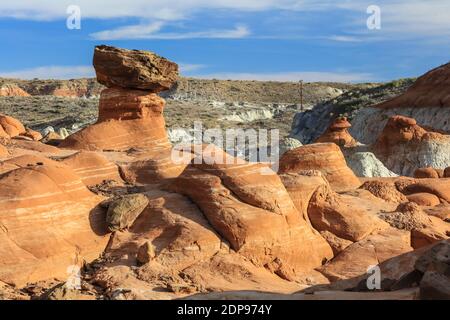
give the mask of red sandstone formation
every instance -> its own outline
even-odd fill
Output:
[[[110,161],[104,156],[98,153],[81,151],[62,160],[62,162],[74,170],[74,171],[81,179],[85,185],[89,186],[99,184],[105,181],[113,180],[118,183],[123,183],[122,179],[120,175],[118,166],[114,163]]]
[[[65,148],[96,151],[106,150],[123,151],[133,148],[146,148],[161,151],[170,147],[165,130],[165,122],[162,114],[165,103],[164,100],[155,94],[137,90],[132,90],[116,88],[102,90],[100,100],[98,121],[94,124],[66,138],[59,146]]]
[[[379,108],[400,108],[423,107],[450,107],[450,96],[448,93],[448,88],[450,84],[450,63],[448,63],[430,71],[418,78],[414,84],[403,94],[398,97],[378,105]]]
[[[329,142],[334,143],[341,147],[352,147],[357,144],[356,140],[351,136],[348,130],[351,126],[346,117],[342,117],[336,119],[329,127],[316,141],[318,143],[325,143]]]
[[[439,174],[436,169],[429,167],[425,168],[421,168],[417,169],[414,173],[414,177],[417,178],[433,178],[435,179],[440,178]]]
[[[96,123],[66,138],[59,146],[63,148],[71,149],[97,151],[126,151],[133,160],[121,165],[124,178],[130,183],[153,183],[161,179],[175,177],[181,173],[186,164],[177,165],[172,162],[171,157],[172,149],[166,133],[163,112],[165,101],[155,93],[170,86],[175,82],[178,75],[178,69],[177,65],[149,52],[124,50],[101,46],[96,48],[94,62],[98,77],[98,81],[112,87],[103,90],[100,97],[99,116]],[[117,62],[121,67],[117,69]]]
[[[447,167],[444,171],[444,178],[450,178],[450,167]]]
[[[262,164],[252,164],[248,163],[224,165],[209,164],[204,155],[202,163],[189,166],[182,175],[175,180],[169,189],[186,195],[199,206],[211,224],[230,244],[233,249],[253,262],[257,265],[274,267],[274,261],[293,273],[304,272],[321,265],[323,261],[332,258],[332,251],[323,238],[307,224],[290,198],[279,177],[266,166]],[[284,272],[282,269],[273,272]]]
[[[450,136],[434,132],[430,132],[418,125],[414,119],[397,115],[390,118],[385,127],[372,148],[377,157],[382,161],[387,168],[396,173],[402,175],[412,176],[416,170],[426,166],[430,166],[437,167],[445,165],[450,159],[448,153],[448,148],[450,145]],[[435,169],[434,177],[440,177],[441,173]],[[422,169],[417,173],[423,177]]]
[[[389,148],[390,146],[394,146],[400,143],[404,143],[412,141],[419,141],[425,135],[427,131],[421,127],[416,124],[418,123],[414,119],[398,115],[390,118],[384,129],[382,133],[377,140],[376,145],[379,148]]]
[[[317,170],[321,172],[333,188],[337,191],[356,188],[361,184],[359,180],[354,174],[351,169],[347,167],[345,159],[339,147],[333,143],[321,143],[304,146],[288,151],[281,157],[279,174],[290,173],[295,173],[306,170]]]
[[[12,117],[6,115],[0,114],[0,127],[3,129],[0,129],[0,135],[4,137],[14,137],[25,134],[26,130],[22,123],[16,119]]]
[[[390,181],[370,180],[372,181],[367,181],[359,188],[367,190],[375,196],[384,200],[388,202],[399,203],[406,202],[407,200],[406,196],[399,191],[397,189],[394,183]]]
[[[448,221],[450,202],[448,178],[416,179],[409,178],[365,179],[363,186],[347,165],[339,146],[334,143],[317,143],[288,151],[280,160],[280,176],[262,163],[248,163],[210,145],[193,145],[179,152],[191,164],[174,164],[171,159],[172,149],[166,135],[163,114],[164,100],[155,93],[171,85],[176,77],[175,64],[150,53],[98,47],[95,62],[99,80],[111,87],[101,93],[98,122],[67,138],[61,149],[30,140],[33,134],[13,118],[0,116],[0,134],[7,142],[7,149],[0,147],[0,167],[0,296],[21,298],[18,289],[29,283],[54,278],[65,281],[69,266],[88,263],[82,275],[85,288],[95,288],[95,296],[111,299],[160,299],[177,298],[198,293],[248,290],[290,293],[312,286],[357,290],[365,280],[368,266],[380,265],[384,287],[389,281],[395,297],[405,297],[397,292],[402,276],[410,272],[421,272],[421,289],[426,297],[426,290],[440,288],[430,277],[429,264],[420,260],[438,259],[446,249],[439,241],[448,239],[450,232]],[[398,145],[434,136],[416,125],[412,119],[397,116],[389,122],[380,143],[390,152]],[[68,289],[61,283],[41,296],[48,299],[90,298],[76,289]],[[330,139],[345,147],[352,143],[345,134],[349,124],[342,118],[333,124],[327,134]],[[107,222],[118,222],[118,226],[112,225],[113,233],[107,237]],[[441,284],[446,282],[445,276],[438,274]],[[435,245],[439,250],[428,249]]]
[[[38,141],[43,138],[40,133],[25,127],[20,121],[12,117],[6,115],[0,114],[0,138],[27,138],[31,140]]]
[[[421,206],[430,206],[428,207],[436,206],[440,204],[440,200],[439,199],[436,195],[429,193],[416,193],[407,196],[407,199],[411,202],[415,203]]]
[[[94,65],[96,72],[98,82],[108,87],[119,87],[133,89],[147,90],[151,92],[158,92],[170,89],[178,78],[178,65],[151,52],[135,50],[128,50],[105,46],[99,46],[95,48],[94,57]]]
[[[0,97],[11,96],[16,96],[25,97],[30,96],[29,94],[22,89],[16,85],[12,84],[5,84],[0,87]]]
[[[81,265],[84,260],[93,260],[104,250],[108,240],[104,235],[104,218],[101,211],[94,209],[102,199],[88,191],[77,175],[66,166],[44,158],[36,162],[36,158],[29,158],[23,157],[15,163],[19,167],[0,176],[0,223],[1,227],[0,232],[0,281],[21,286],[31,282],[54,277],[66,278],[69,265]]]
[[[6,157],[8,155],[8,151],[6,147],[1,144],[0,145],[0,158]]]

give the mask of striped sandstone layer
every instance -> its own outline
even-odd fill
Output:
[[[68,270],[70,266],[82,264],[84,260],[94,260],[104,249],[108,240],[105,232],[104,213],[96,207],[102,199],[89,191],[78,176],[68,166],[49,160],[37,159],[33,157],[28,158],[24,156],[14,162],[17,168],[5,173],[0,176],[0,254],[0,281],[21,286],[32,282],[56,277],[64,279],[68,277]]]

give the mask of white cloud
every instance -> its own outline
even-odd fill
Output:
[[[267,73],[235,73],[231,72],[229,73],[201,74],[193,76],[196,78],[205,79],[234,80],[247,80],[270,81],[293,81],[297,82],[301,80],[309,82],[318,82],[322,81],[331,82],[357,82],[374,81],[374,75],[367,73],[335,72],[289,72]]]
[[[43,66],[39,67],[13,71],[3,72],[0,71],[0,77],[7,78],[32,79],[36,78],[43,79],[66,79],[89,78],[95,77],[95,72],[93,67],[89,66]],[[181,74],[197,71],[205,67],[205,65],[198,64],[180,63],[179,65]]]
[[[248,73],[231,72],[227,73],[219,73],[190,75],[193,77],[202,79],[241,80],[278,81],[297,81],[302,80],[310,82],[326,81],[335,82],[360,82],[373,80],[373,75],[366,73],[336,72],[286,72],[264,73]],[[42,79],[66,79],[89,78],[95,77],[95,72],[93,67],[89,66],[43,66],[39,67],[14,71],[0,72],[0,77],[8,78],[31,79],[37,78]],[[194,72],[206,67],[205,65],[198,64],[180,63],[180,72],[183,74]]]
[[[346,36],[332,35],[334,36],[326,37],[325,39],[334,41],[339,42],[359,42],[363,41],[359,38],[352,36]]]
[[[421,36],[441,37],[450,35],[450,20],[448,16],[450,9],[450,0],[376,0],[339,0],[198,0],[79,0],[75,1],[71,0],[21,0],[19,1],[0,1],[0,17],[11,17],[32,20],[47,19],[45,20],[63,19],[67,17],[66,9],[70,5],[75,4],[80,6],[83,19],[90,18],[110,19],[115,18],[131,17],[153,22],[147,25],[147,30],[142,31],[134,29],[141,26],[128,26],[112,30],[102,31],[96,34],[96,39],[119,39],[126,38],[124,34],[146,37],[148,34],[153,35],[158,26],[154,21],[176,21],[193,18],[195,14],[203,10],[207,12],[221,9],[244,12],[266,11],[276,14],[276,10],[303,11],[323,11],[325,15],[333,10],[340,9],[354,14],[351,21],[331,21],[327,23],[335,23],[343,25],[347,34],[351,32],[360,33],[365,31],[366,9],[369,5],[375,4],[381,6],[383,39],[389,38],[400,39]],[[216,37],[221,34],[219,29],[186,34],[172,33],[154,35],[158,39],[184,39],[190,37]],[[229,32],[228,37],[238,37],[243,35],[236,32]],[[341,38],[329,39],[335,41],[346,41],[340,36]],[[244,30],[239,30],[244,34]]]
[[[33,68],[14,71],[0,72],[0,77],[8,78],[31,79],[35,78],[44,79],[63,79],[90,78],[95,76],[95,72],[93,67],[87,66],[42,66]]]
[[[66,12],[67,6],[75,4],[81,7],[82,16],[86,18],[106,18],[131,17],[146,18],[164,20],[178,20],[183,18],[198,10],[207,9],[226,9],[246,11],[255,11],[275,9],[294,9],[301,6],[301,4],[309,1],[287,0],[129,0],[125,1],[121,0],[80,0],[76,1],[70,0],[42,0],[38,1],[32,0],[23,0],[19,1],[2,1],[0,4],[0,16],[28,19],[55,19],[67,17]]]
[[[90,35],[93,39],[100,40],[109,40],[132,39],[145,39],[159,31],[162,28],[163,24],[162,22],[153,22],[155,23],[126,26],[110,30],[106,30],[94,33]]]
[[[206,67],[205,65],[199,64],[193,64],[183,63],[179,63],[180,74],[181,72],[182,74],[191,72],[200,70],[201,69]]]
[[[243,38],[251,34],[249,30],[245,25],[238,25],[233,29],[215,29],[202,31],[186,32],[159,32],[165,24],[162,22],[155,22],[153,23],[121,27],[116,29],[100,31],[89,35],[96,40],[119,40],[142,39],[157,39],[178,40],[183,39],[206,38],[228,39]]]

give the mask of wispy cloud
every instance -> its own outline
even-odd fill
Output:
[[[31,79],[37,78],[42,79],[66,79],[87,78],[94,77],[95,73],[93,67],[89,66],[42,66],[33,68],[14,71],[0,72],[0,77],[8,78]]]
[[[80,6],[83,19],[137,18],[151,23],[144,25],[125,26],[112,30],[106,30],[93,34],[93,38],[100,39],[170,39],[203,38],[236,38],[248,36],[247,29],[243,28],[232,30],[214,30],[184,33],[173,32],[160,34],[158,30],[161,21],[170,22],[184,20],[192,21],[201,12],[208,14],[219,10],[233,13],[238,12],[243,14],[264,11],[276,14],[281,11],[301,13],[315,11],[320,11],[332,13],[336,10],[342,10],[353,15],[343,31],[347,33],[353,32],[357,33],[365,29],[366,9],[369,5],[380,5],[382,17],[382,32],[395,39],[411,38],[412,36],[421,35],[438,37],[450,35],[450,20],[448,16],[450,9],[450,0],[376,0],[339,0],[208,0],[191,0],[187,1],[175,0],[79,0],[75,1],[71,0],[22,0],[20,1],[0,1],[0,17],[10,17],[31,20],[46,20],[65,19],[67,15],[66,10],[69,5],[76,4]],[[341,36],[335,37],[331,36],[329,40],[336,41],[347,41]],[[304,20],[298,19],[299,23],[307,24]],[[338,23],[328,21],[325,23]]]
[[[206,67],[205,65],[201,64],[195,64],[183,63],[179,63],[180,72],[183,74],[189,73],[192,72],[197,71]]]
[[[0,77],[7,78],[30,79],[38,78],[39,79],[66,79],[89,78],[95,77],[95,72],[93,67],[89,66],[42,66],[40,67],[3,72],[0,71]],[[180,63],[179,65],[181,74],[189,74],[190,72],[194,72],[206,67],[205,65],[200,64]]]
[[[264,73],[235,73],[232,72],[228,73],[198,74],[192,77],[206,79],[233,80],[247,80],[270,81],[294,81],[296,82],[301,80],[309,82],[318,82],[322,81],[333,82],[358,82],[373,81],[375,80],[373,75],[369,73],[336,72],[286,72]]]
[[[133,39],[145,39],[155,34],[156,32],[160,31],[164,23],[159,21],[154,23],[125,26],[110,30],[106,30],[90,34],[91,38],[98,40],[110,40]]]
[[[243,38],[250,35],[250,31],[247,26],[241,25],[237,25],[232,29],[214,29],[201,31],[183,32],[160,32],[165,24],[162,22],[156,22],[148,24],[142,24],[122,27],[115,29],[97,32],[90,35],[94,40],[122,40],[145,39],[177,40],[188,39],[203,38],[232,39]]]
[[[363,41],[362,39],[354,36],[335,35],[334,35],[332,36],[326,37],[323,39],[339,42],[359,42]]]

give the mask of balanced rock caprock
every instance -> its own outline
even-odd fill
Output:
[[[348,121],[346,117],[342,117],[336,119],[329,127],[316,141],[318,143],[324,143],[331,142],[336,144],[342,147],[351,147],[357,144],[356,140],[352,137],[348,130],[351,126],[350,122]]]
[[[98,82],[108,87],[119,87],[133,89],[147,90],[151,92],[158,92],[170,89],[178,78],[178,65],[170,61],[151,52],[138,50],[127,50],[103,45],[95,48],[93,64],[95,68]]]
[[[97,122],[70,136],[60,143],[59,147],[70,149],[97,151],[131,152],[132,161],[127,161],[121,168],[123,175],[128,182],[151,183],[158,179],[173,177],[181,173],[186,164],[180,165],[174,164],[171,159],[171,146],[166,132],[163,111],[165,104],[164,99],[157,95],[159,91],[170,88],[178,78],[178,65],[150,52],[133,50],[133,51],[104,46],[96,47],[94,58],[94,64],[97,74],[97,80],[109,87],[103,90],[100,95],[99,114]]]

